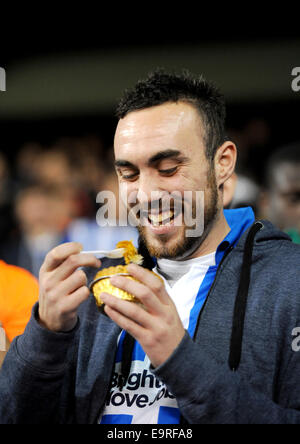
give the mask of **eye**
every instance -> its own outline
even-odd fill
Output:
[[[126,180],[131,181],[136,179],[138,175],[138,172],[136,172],[129,174],[124,174],[124,172],[119,171],[119,175],[120,175],[122,179]]]
[[[296,204],[295,205],[300,202],[300,192],[298,193],[292,193],[287,196],[288,201],[292,204]]]
[[[136,174],[128,175],[124,175],[123,176],[122,175],[123,179],[128,180],[132,180],[136,178],[137,177],[137,173]]]
[[[163,169],[165,170],[160,169],[159,172],[161,174],[167,175],[171,175],[175,173],[177,170],[177,166],[169,169]]]

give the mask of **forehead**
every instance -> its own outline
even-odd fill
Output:
[[[131,112],[119,121],[116,131],[114,145],[116,159],[121,158],[126,158],[134,156],[136,160],[152,156],[158,151],[166,149],[178,149],[186,155],[192,154],[196,146],[199,152],[199,144],[204,147],[204,130],[200,116],[194,105],[182,102],[178,103],[169,103],[137,111]]]

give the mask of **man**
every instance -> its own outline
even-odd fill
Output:
[[[81,267],[100,267],[99,260],[93,256],[80,254],[81,246],[74,243],[59,246],[48,254],[40,272],[40,297],[24,335],[14,342],[4,363],[0,377],[0,422],[31,423],[250,423],[300,423],[300,388],[298,382],[300,355],[297,351],[297,329],[300,325],[299,278],[300,249],[267,221],[255,221],[251,208],[223,211],[223,185],[233,175],[236,159],[236,146],[226,138],[224,130],[225,110],[223,97],[216,88],[205,80],[186,73],[177,75],[156,71],[125,94],[118,108],[119,120],[115,136],[115,163],[121,191],[139,224],[140,248],[146,262],[163,280],[143,267],[132,264],[127,269],[138,282],[118,276],[111,279],[112,284],[133,294],[141,301],[142,306],[102,293],[105,314],[99,313],[87,287],[87,278]],[[95,274],[95,270],[88,274],[88,282]],[[103,268],[112,263],[103,260]]]
[[[266,167],[266,174],[265,189],[261,201],[261,211],[272,223],[292,236],[297,243],[300,243],[300,143],[296,143],[291,145],[282,147],[275,151],[268,160]]]

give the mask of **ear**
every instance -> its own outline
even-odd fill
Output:
[[[219,190],[227,180],[231,177],[234,172],[236,164],[237,158],[237,149],[235,144],[230,141],[226,141],[219,147],[216,153],[214,161],[215,170],[217,185]]]

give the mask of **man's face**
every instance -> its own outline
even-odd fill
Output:
[[[138,204],[140,210],[137,214],[139,232],[152,256],[158,257],[182,259],[193,255],[201,245],[217,216],[219,205],[218,195],[214,172],[212,167],[205,155],[204,136],[204,129],[198,112],[192,105],[182,102],[177,103],[169,103],[142,110],[132,112],[119,121],[115,136],[115,163],[119,181],[120,191],[130,201],[127,205],[129,209]],[[204,222],[204,230],[196,237],[187,235],[186,215],[188,211],[192,218],[198,213],[200,203],[196,196],[197,191],[204,192],[204,205],[201,209]],[[183,199],[185,192],[190,192],[188,198]]]
[[[282,163],[274,173],[274,181],[272,189],[269,191],[268,206],[268,216],[271,221],[281,229],[289,229],[294,228],[300,230],[300,164]]]

